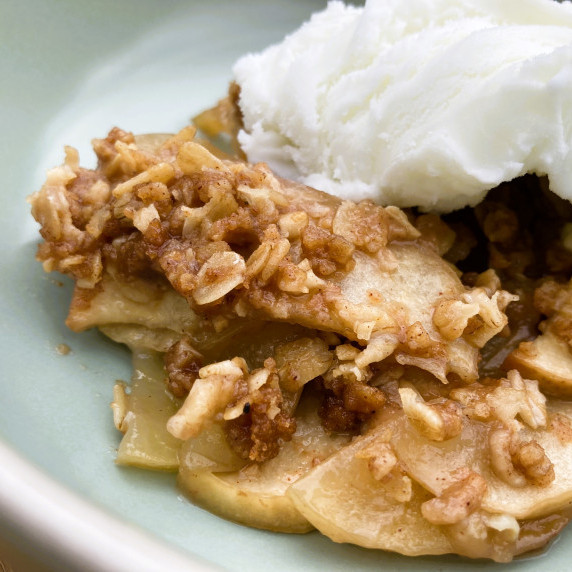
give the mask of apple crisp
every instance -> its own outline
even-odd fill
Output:
[[[64,165],[51,170],[43,187],[29,199],[44,240],[37,253],[46,271],[59,271],[76,280],[67,323],[74,332],[94,327],[133,350],[136,374],[131,385],[117,384],[112,405],[115,425],[125,434],[118,452],[118,463],[179,472],[181,485],[193,500],[226,518],[252,526],[287,532],[304,532],[316,527],[335,541],[415,555],[453,553],[503,562],[543,546],[564,528],[572,495],[572,406],[564,400],[572,394],[571,290],[568,281],[572,266],[566,215],[537,178],[525,178],[495,189],[480,206],[441,217],[366,201],[354,203],[275,176],[264,164],[247,164],[197,140],[192,126],[174,135],[135,136],[116,128],[93,144],[98,160],[97,169],[80,168],[77,151],[67,147]],[[542,201],[542,234],[531,227],[532,206],[515,202],[515,186],[527,186],[533,200]],[[201,118],[233,129],[232,104],[226,101],[226,126],[216,113]]]

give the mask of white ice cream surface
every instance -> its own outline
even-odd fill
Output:
[[[335,1],[278,45],[240,59],[233,70],[241,91],[240,103],[246,126],[239,139],[250,161],[264,161],[282,175],[349,199],[371,198],[380,203],[444,211],[478,203],[490,188],[526,173],[548,174],[552,191],[572,200],[572,4],[547,0],[370,0],[360,9]]]

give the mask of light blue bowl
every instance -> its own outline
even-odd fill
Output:
[[[62,162],[64,144],[79,148],[83,165],[94,165],[89,139],[105,135],[113,125],[137,132],[175,131],[186,125],[193,114],[209,106],[225,94],[234,60],[247,51],[262,48],[296,27],[325,2],[296,0],[211,1],[93,0],[4,0],[0,9],[0,93],[2,205],[0,295],[1,393],[0,412],[0,531],[53,562],[58,570],[197,570],[201,569],[256,570],[402,570],[437,571],[501,569],[509,571],[568,570],[572,554],[571,531],[564,533],[547,555],[502,566],[450,557],[412,559],[333,543],[316,533],[302,536],[261,532],[229,523],[191,505],[176,490],[174,476],[120,468],[113,463],[119,437],[113,426],[109,405],[114,380],[130,378],[130,355],[95,332],[75,335],[63,326],[71,290],[69,282],[56,275],[45,275],[34,257],[39,235],[24,198],[41,186],[46,169]],[[73,350],[64,357],[55,349],[65,343]]]

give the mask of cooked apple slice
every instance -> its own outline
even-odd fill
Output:
[[[186,471],[195,472],[205,471],[216,473],[238,471],[246,465],[247,461],[239,457],[230,446],[227,439],[221,423],[213,422],[196,437],[189,439],[182,444],[180,455],[181,461],[181,465]]]
[[[336,542],[347,542],[370,548],[389,550],[408,555],[443,554],[452,551],[450,542],[439,526],[433,525],[422,517],[420,511],[421,504],[433,496],[413,482],[411,501],[400,502],[386,484],[374,478],[368,467],[368,461],[358,455],[381,437],[378,430],[357,439],[311,471],[291,486],[288,493],[297,509],[321,532]]]
[[[140,278],[124,280],[105,272],[97,290],[76,287],[74,293],[66,323],[73,331],[82,331],[95,326],[114,324],[137,324],[151,329],[168,328],[180,334],[194,332],[206,323],[192,311],[183,297],[179,295],[161,281],[156,281]]]
[[[161,281],[133,277],[126,281],[116,274],[105,273],[96,291],[76,287],[66,324],[75,331],[82,331],[92,327],[99,327],[102,332],[113,340],[131,347],[147,348],[156,351],[164,352],[184,336],[188,338],[196,349],[202,353],[207,360],[214,361],[230,344],[235,345],[237,338],[246,337],[259,330],[263,322],[237,318],[230,321],[218,332],[214,327],[212,321],[197,315],[190,307],[185,299]]]
[[[467,468],[482,475],[488,484],[481,506],[492,513],[509,514],[518,519],[528,519],[541,517],[562,509],[572,501],[572,439],[564,438],[553,423],[549,423],[548,427],[535,430],[523,428],[520,435],[524,441],[534,440],[541,446],[554,466],[555,478],[550,484],[543,486],[528,484],[521,486],[512,486],[497,476],[492,470],[489,443],[490,425],[465,418],[462,433],[450,440],[438,442],[427,438],[418,431],[402,412],[397,412],[383,421],[392,431],[391,443],[397,456],[407,468],[408,474],[437,496],[455,482],[457,471]],[[570,420],[570,406],[554,403],[551,407],[553,414],[559,414]]]
[[[288,497],[284,494],[289,484],[281,482],[276,474],[260,476],[255,470],[250,476],[247,471],[231,473],[213,473],[209,471],[192,471],[182,468],[179,474],[179,481],[183,489],[193,502],[211,512],[228,520],[252,527],[278,532],[297,533],[304,533],[313,529],[312,525],[298,512]]]
[[[118,449],[116,460],[118,464],[136,466],[149,469],[176,470],[179,465],[179,450],[182,442],[168,433],[166,427],[167,421],[179,408],[181,403],[168,392],[164,383],[163,363],[161,357],[154,353],[133,351],[133,380],[128,393],[116,386],[115,399],[112,405],[116,419],[116,424],[125,434]]]
[[[240,470],[228,472],[217,472],[235,462],[227,444],[216,435],[217,430],[212,425],[208,438],[203,435],[189,441],[185,445],[179,476],[179,484],[195,503],[216,514],[230,520],[253,527],[283,532],[298,533],[306,532],[314,528],[296,508],[286,492],[290,485],[349,441],[349,436],[329,436],[322,427],[316,411],[316,399],[305,397],[297,408],[297,429],[291,441],[284,444],[278,456],[261,464],[250,463]]]
[[[545,333],[540,335],[531,342],[521,343],[517,349],[510,353],[504,363],[504,367],[508,369],[516,368],[526,377],[538,380],[541,388],[545,393],[559,397],[568,398],[572,397],[572,353],[568,344],[553,333],[548,329]]]
[[[554,514],[541,518],[522,522],[519,537],[517,542],[515,555],[525,554],[529,552],[543,548],[545,546],[558,535],[569,522],[569,518],[564,515],[558,514]]]

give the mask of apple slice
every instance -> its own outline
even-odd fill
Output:
[[[168,392],[163,380],[165,376],[162,359],[158,353],[133,351],[133,375],[129,393],[116,393],[116,398],[112,406],[116,410],[122,409],[120,426],[125,433],[118,449],[116,460],[118,464],[135,466],[150,469],[168,470],[175,471],[179,465],[179,450],[182,442],[168,433],[166,428],[167,420],[181,407],[181,402]]]
[[[370,548],[389,550],[412,556],[426,554],[442,554],[452,552],[452,546],[440,526],[433,525],[422,517],[419,506],[433,496],[417,484],[412,482],[412,499],[407,502],[399,502],[386,485],[374,478],[369,470],[367,460],[359,457],[358,453],[378,440],[383,441],[380,431],[375,431],[357,439],[311,471],[291,486],[288,493],[296,508],[321,532],[336,542],[347,542]]]
[[[530,484],[520,487],[514,487],[500,479],[491,469],[489,445],[489,425],[465,418],[462,433],[455,438],[440,442],[430,440],[419,432],[401,411],[383,420],[384,427],[390,427],[393,433],[391,443],[398,458],[405,465],[410,476],[434,494],[438,495],[455,482],[457,470],[467,468],[482,475],[487,483],[487,489],[481,505],[483,509],[495,513],[511,515],[518,519],[529,519],[542,517],[564,508],[572,501],[572,439],[562,439],[550,422],[547,428],[535,430],[526,427],[521,430],[523,441],[535,440],[542,447],[554,466],[555,478],[548,486],[538,486]],[[549,405],[553,414],[559,414],[572,421],[569,405],[554,402]]]
[[[199,435],[184,442],[180,450],[181,467],[188,472],[208,472],[217,473],[237,471],[244,467],[248,463],[244,459],[240,458],[229,445],[221,423],[213,422],[204,430]]]
[[[548,329],[543,333],[530,342],[521,343],[515,350],[508,355],[502,367],[509,369],[518,369],[524,377],[538,380],[540,387],[544,393],[564,398],[572,398],[572,353],[568,344]]]
[[[297,533],[304,533],[313,529],[312,525],[298,512],[288,497],[284,494],[289,484],[279,480],[275,474],[261,475],[254,471],[249,475],[248,471],[228,473],[215,473],[208,471],[192,471],[183,467],[179,474],[179,482],[184,491],[194,503],[211,512],[228,520],[256,528],[278,532]]]
[[[298,406],[296,414],[297,429],[291,441],[284,443],[278,456],[261,464],[249,463],[241,469],[230,471],[234,463],[239,463],[222,435],[221,429],[214,424],[199,436],[186,442],[181,457],[179,484],[194,503],[224,518],[253,527],[281,532],[298,533],[308,532],[314,528],[296,508],[290,497],[285,494],[290,485],[348,442],[349,437],[344,435],[332,436],[326,433],[317,414],[317,399],[306,394]]]

